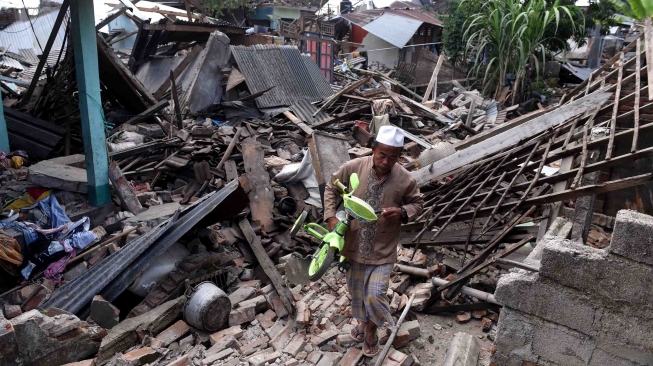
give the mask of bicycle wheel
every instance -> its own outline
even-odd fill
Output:
[[[323,276],[329,268],[334,259],[335,255],[336,249],[330,246],[329,243],[324,242],[322,246],[318,250],[311,261],[308,274],[311,281],[315,281]]]

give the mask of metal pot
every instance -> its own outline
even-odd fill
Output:
[[[223,328],[227,322],[231,309],[231,303],[225,292],[211,282],[202,282],[191,290],[187,297],[183,312],[185,321],[191,326],[208,331],[216,331]]]

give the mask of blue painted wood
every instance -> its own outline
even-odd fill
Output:
[[[7,153],[11,152],[10,151],[8,136],[7,128],[3,109],[1,91],[0,94],[0,151]]]
[[[110,196],[108,170],[108,159],[105,144],[104,117],[101,104],[96,32],[95,30],[93,0],[73,0],[70,7],[72,30],[72,36],[74,49],[77,80],[79,95],[81,120],[89,190],[88,194],[91,205],[100,206],[110,202]]]

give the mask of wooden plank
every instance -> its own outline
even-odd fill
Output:
[[[476,101],[477,100],[473,99],[469,108],[469,110],[467,118],[465,125],[470,128],[472,123],[474,111],[476,106]]]
[[[243,127],[239,127],[241,128],[238,128],[235,134],[232,138],[228,146],[219,163],[216,167],[217,170],[220,170],[227,160],[231,154],[235,146],[239,141],[241,134],[243,130]],[[237,177],[237,170],[236,172],[236,179]]]
[[[199,45],[195,45],[182,61],[173,71],[174,76],[175,80],[188,66],[197,55],[201,52],[203,48]],[[165,93],[171,85],[170,79],[166,79],[153,95],[156,100],[160,99]]]
[[[190,8],[190,4],[189,4],[188,0],[184,0],[184,4],[187,15],[188,21],[191,22],[192,22],[192,15],[193,15]]]
[[[183,127],[183,118],[181,113],[179,101],[177,93],[177,88],[176,88],[174,72],[171,69],[170,74],[171,92],[171,96],[173,100],[174,105],[174,109],[177,122],[177,126],[180,131]]]
[[[439,72],[444,59],[444,54],[440,54],[427,88],[427,89],[422,99],[422,103],[428,102],[431,91],[433,91],[433,95],[435,96],[437,87],[436,87]],[[435,97],[431,98],[434,101]]]
[[[133,31],[123,35],[115,39],[111,40],[108,44],[108,45],[112,45],[121,41],[134,35],[138,33],[138,29],[137,31]]]
[[[143,112],[135,116],[121,125],[119,126],[124,126],[140,122],[145,120],[154,114],[160,111],[169,105],[169,101],[167,99],[163,99]]]
[[[312,128],[311,128],[297,117],[290,111],[286,111],[282,113],[289,119],[289,120],[295,124],[305,133],[310,136],[314,132]]]
[[[226,89],[224,90],[228,91],[232,89],[241,83],[246,80],[245,78],[239,70],[234,67],[232,69],[227,82]]]
[[[550,107],[545,110],[536,110],[527,114],[518,117],[475,136],[466,139],[455,144],[454,147],[457,150],[461,150],[485,140],[496,135],[523,124],[554,109],[553,107]]]
[[[252,138],[247,138],[241,144],[245,170],[251,189],[249,193],[251,214],[253,219],[260,222],[263,229],[267,232],[272,232],[278,228],[273,219],[274,199],[273,189],[270,184],[270,178],[268,173],[264,166],[264,154],[260,144]]]
[[[615,93],[614,100],[615,100],[613,110],[612,117],[610,121],[610,130],[609,141],[608,145],[605,159],[609,160],[612,158],[614,146],[614,138],[616,131],[616,120],[618,112],[621,90],[623,75],[623,71],[624,67],[623,63],[624,59],[624,54],[622,51],[619,58],[620,62],[618,77],[617,85],[617,89]],[[586,148],[586,142],[585,145]]]
[[[631,154],[637,151],[638,140],[639,134],[639,113],[641,94],[640,96],[641,84],[641,79],[639,75],[637,75],[636,78],[635,94],[634,113],[634,131],[631,150]],[[641,55],[638,53],[641,48],[641,42],[639,36],[636,42],[636,70],[641,70]]]
[[[372,105],[365,105],[360,107],[349,110],[349,111],[332,116],[320,122],[316,123],[311,126],[314,129],[324,128],[334,123],[342,121],[369,111],[370,111]]]
[[[245,29],[233,27],[222,27],[208,26],[194,25],[172,24],[146,24],[143,29],[153,31],[158,30],[160,31],[177,32],[211,33],[218,31],[227,34],[245,34]],[[193,19],[198,19],[201,17],[194,14]]]
[[[268,256],[259,239],[247,218],[242,218],[239,222],[239,226],[242,232],[249,244],[260,265],[276,290],[284,306],[290,314],[294,313],[293,306],[293,297],[284,282],[276,267],[272,261]]]
[[[647,72],[649,92],[649,101],[653,101],[653,21],[650,17],[646,17],[645,22],[644,37],[645,35],[645,45],[647,65]]]
[[[529,122],[479,143],[472,148],[463,150],[438,161],[415,172],[411,173],[420,187],[427,184],[432,180],[446,175],[450,172],[462,167],[476,162],[490,155],[515,145],[550,128],[557,126],[576,116],[580,115],[605,103],[611,94],[599,92],[587,96],[558,108],[554,111],[533,119]]]

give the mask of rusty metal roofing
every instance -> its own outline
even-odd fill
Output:
[[[291,105],[298,101],[316,102],[323,99],[326,94],[322,87],[318,90],[317,84],[323,83],[318,78],[326,80],[322,74],[317,75],[307,67],[306,62],[302,57],[297,48],[293,46],[265,45],[256,45],[251,47],[239,46],[231,46],[232,52],[241,72],[245,77],[246,84],[252,94],[271,89],[262,96],[256,99],[258,108],[265,108]]]
[[[296,116],[301,120],[310,125],[315,123],[320,122],[330,117],[326,112],[320,111],[314,118],[313,115],[317,110],[317,109],[314,105],[309,102],[304,100],[302,101],[298,100],[293,103],[290,107]]]
[[[343,14],[341,16],[359,27],[363,27],[385,14],[390,14],[406,18],[417,20],[426,23],[442,27],[443,26],[443,22],[432,15],[426,12],[420,10],[404,9],[372,9],[353,13]],[[394,30],[397,27],[393,27]]]

